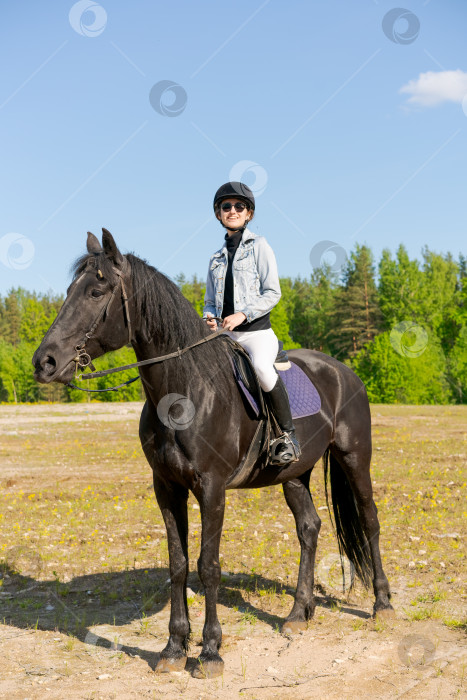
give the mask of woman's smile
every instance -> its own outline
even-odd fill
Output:
[[[234,197],[229,197],[224,202],[224,208],[220,207],[218,211],[217,216],[226,228],[232,227],[230,228],[240,229],[246,226],[251,217],[251,214],[249,209],[242,200]],[[242,205],[242,210],[238,211],[236,207],[237,202]]]

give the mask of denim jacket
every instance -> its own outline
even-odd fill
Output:
[[[234,306],[235,312],[244,312],[247,323],[266,314],[280,301],[281,293],[276,260],[273,250],[264,238],[245,228],[239,245],[235,253],[232,266],[234,289]],[[222,314],[223,307],[224,289],[228,260],[227,247],[225,245],[210,257],[204,302],[203,318],[207,317],[208,312],[220,318]]]

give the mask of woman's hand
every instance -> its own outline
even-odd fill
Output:
[[[216,331],[217,327],[217,321],[214,319],[212,314],[208,312],[205,320],[206,320],[208,326],[211,331]]]
[[[233,330],[242,323],[246,320],[246,315],[242,312],[237,312],[224,318],[221,326],[227,330]]]

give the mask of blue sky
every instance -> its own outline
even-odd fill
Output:
[[[257,214],[251,228],[268,239],[276,254],[281,276],[308,276],[319,259],[312,249],[326,240],[348,254],[356,242],[369,244],[378,260],[384,246],[394,251],[402,241],[416,258],[424,245],[439,252],[465,253],[465,172],[467,137],[467,56],[465,48],[467,4],[461,0],[416,0],[403,5],[404,12],[387,15],[397,4],[383,0],[257,0],[232,3],[179,1],[165,2],[107,0],[1,2],[0,45],[1,74],[0,93],[1,164],[0,175],[0,294],[17,285],[31,290],[65,292],[71,262],[84,250],[86,230],[110,229],[123,252],[134,251],[173,278],[181,272],[205,277],[209,257],[222,243],[223,230],[212,216],[211,199],[218,186],[236,175],[257,192]],[[169,82],[180,87],[160,93]]]

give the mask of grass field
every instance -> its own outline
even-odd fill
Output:
[[[224,632],[225,677],[212,681],[197,681],[184,672],[170,677],[152,674],[157,652],[165,646],[169,611],[168,562],[165,528],[152,491],[151,475],[136,434],[141,404],[89,404],[0,407],[0,554],[1,568],[0,606],[2,654],[0,661],[0,697],[181,697],[297,697],[351,697],[356,687],[362,697],[453,697],[465,695],[465,657],[461,653],[465,626],[465,485],[467,406],[372,406],[373,444],[372,478],[381,522],[383,563],[391,584],[398,619],[384,624],[370,619],[373,597],[359,585],[343,594],[336,540],[325,506],[322,467],[319,463],[312,476],[312,494],[322,522],[317,561],[318,608],[307,632],[289,641],[278,634],[280,623],[290,610],[297,573],[299,550],[292,517],[285,504],[281,488],[229,492],[221,551],[223,576],[219,597],[219,613]],[[200,539],[200,515],[195,499],[189,498],[191,566],[189,600],[193,637],[189,666],[197,655],[204,616],[204,597],[195,571]]]

